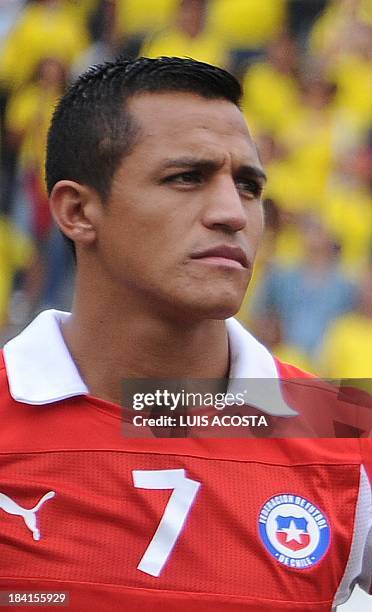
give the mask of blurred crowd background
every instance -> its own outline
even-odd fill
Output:
[[[73,262],[62,238],[51,222],[44,183],[45,144],[48,125],[57,99],[84,68],[122,54],[128,57],[170,55],[191,57],[229,68],[244,84],[243,109],[270,179],[265,194],[266,232],[251,285],[238,317],[280,358],[329,377],[372,377],[372,0],[0,0],[0,114],[1,118],[0,215],[0,337],[2,341],[24,326],[38,310],[48,307],[69,309],[73,282]]]

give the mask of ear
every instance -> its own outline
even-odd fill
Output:
[[[90,245],[96,240],[97,230],[97,225],[102,208],[102,203],[97,193],[94,189],[85,186],[73,181],[67,180],[61,180],[55,184],[50,196],[50,207],[51,213],[55,221],[63,233],[74,242],[84,245]]]

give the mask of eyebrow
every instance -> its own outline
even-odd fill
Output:
[[[220,168],[222,164],[215,160],[191,157],[180,157],[182,158],[166,159],[161,167],[163,170],[171,168],[189,168],[198,169],[206,171],[212,171]],[[264,171],[258,166],[247,164],[241,164],[236,174],[244,174],[248,176],[254,177],[263,182],[267,182],[267,177]]]

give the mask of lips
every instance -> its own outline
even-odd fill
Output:
[[[226,245],[223,245],[206,250],[198,252],[192,255],[192,259],[197,259],[218,258],[230,260],[238,262],[242,267],[247,268],[249,267],[248,259],[246,253],[239,247],[235,247]]]

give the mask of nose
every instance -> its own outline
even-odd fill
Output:
[[[205,195],[202,222],[209,229],[221,229],[233,233],[244,229],[247,223],[247,212],[243,204],[241,197],[231,176],[224,176],[216,180]]]

